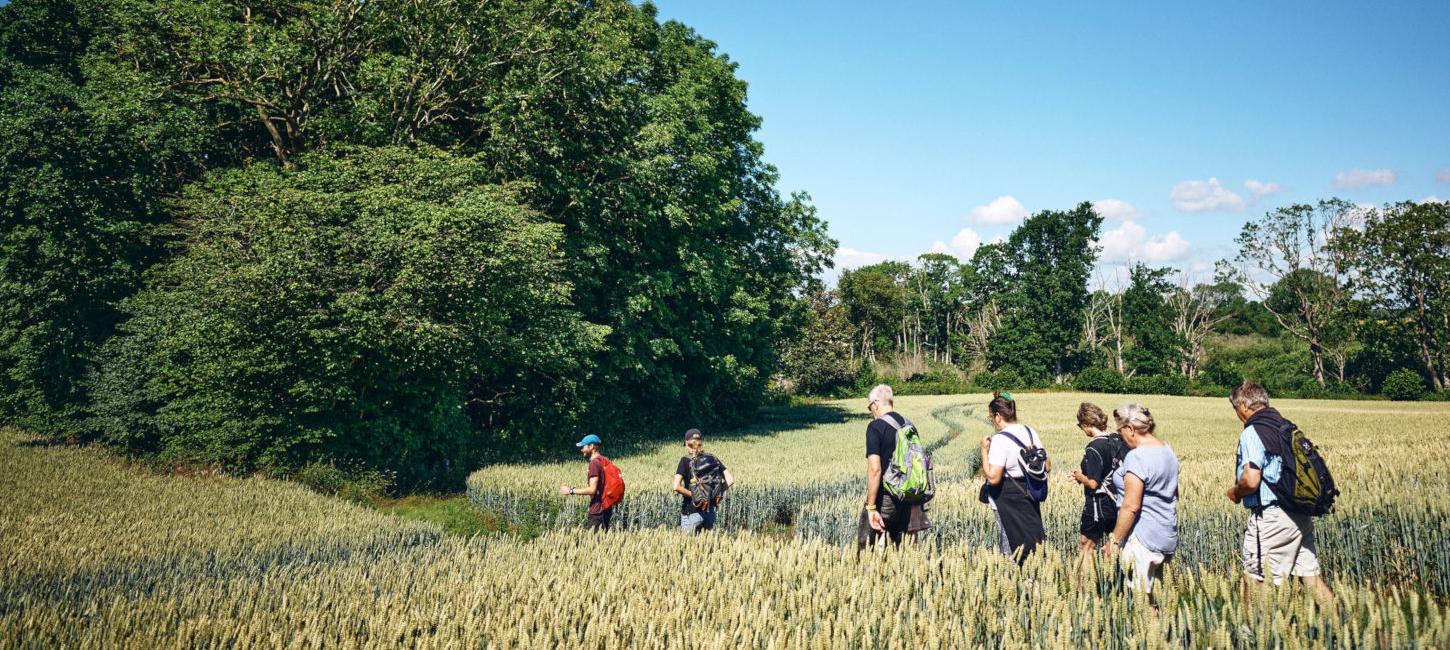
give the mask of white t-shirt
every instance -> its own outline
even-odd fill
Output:
[[[1000,466],[1005,468],[1005,475],[1019,479],[1025,477],[1025,471],[1021,464],[1020,452],[1021,448],[1007,436],[994,434],[990,442],[987,464]],[[1025,445],[1041,447],[1042,443],[1038,437],[1023,424],[1010,424],[1002,430],[1011,434]]]
[[[994,434],[991,439],[988,451],[987,464],[1004,467],[1004,477],[1021,478],[1025,477],[1025,471],[1021,464],[1020,447],[1006,436]],[[1025,445],[1041,447],[1042,443],[1035,433],[1022,424],[1010,424],[1001,431],[1010,433]],[[995,499],[989,497],[989,505],[994,511],[996,508]]]

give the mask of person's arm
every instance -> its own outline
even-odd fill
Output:
[[[983,438],[981,445],[982,472],[987,482],[993,486],[997,486],[1001,484],[1004,474],[1005,466],[1001,465],[995,465],[989,462],[990,458],[990,447],[993,436],[988,436]]]
[[[1134,525],[1141,509],[1144,492],[1144,483],[1138,475],[1129,472],[1124,475],[1123,482],[1123,498],[1118,510],[1118,515],[1115,526],[1109,537],[1109,541],[1106,551],[1115,552]]]
[[[1245,462],[1239,479],[1228,491],[1227,496],[1232,502],[1237,503],[1244,497],[1253,494],[1259,489],[1262,478],[1262,470],[1250,462]]]
[[[866,505],[868,517],[868,522],[872,529],[881,532],[885,531],[884,521],[876,507],[882,475],[882,463],[880,455],[872,454],[867,456],[867,480]]]
[[[672,491],[686,497],[691,497],[692,493],[683,487],[683,475],[676,473],[673,479]]]
[[[569,486],[562,486],[560,493],[565,496],[574,495],[592,495],[596,492],[599,478],[596,476],[590,476],[586,488],[577,488]]]
[[[1101,455],[1091,444],[1084,450],[1084,455],[1079,467],[1072,470],[1069,475],[1075,482],[1091,490],[1099,489],[1099,481],[1091,478],[1089,476],[1101,473]]]
[[[1097,490],[1100,482],[1090,478],[1079,469],[1074,469],[1070,474],[1070,476],[1074,481],[1091,490]]]
[[[1261,441],[1257,438],[1257,433],[1251,427],[1246,429],[1241,435],[1236,457],[1241,466],[1239,477],[1235,483],[1227,492],[1227,496],[1231,502],[1238,503],[1244,497],[1253,494],[1259,488],[1262,478],[1262,467],[1257,463],[1264,454]]]
[[[724,469],[723,471],[725,482],[725,486],[726,490],[730,489],[733,486],[734,482],[733,474],[728,469]]]

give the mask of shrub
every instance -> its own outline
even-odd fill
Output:
[[[976,375],[973,379],[973,383],[978,387],[989,390],[995,390],[1018,389],[1026,387],[1026,383],[1016,371],[1010,368],[1005,368],[998,371],[984,371]]]
[[[1183,395],[1187,392],[1188,386],[1187,379],[1180,375],[1159,375],[1157,376],[1139,376],[1131,378],[1126,382],[1125,390],[1130,393],[1139,394],[1164,395]]]
[[[842,309],[836,308],[812,315],[800,338],[787,345],[781,359],[781,371],[793,382],[796,394],[813,395],[837,395],[850,388],[858,378],[861,366],[851,358],[852,329]]]
[[[1223,386],[1211,384],[1198,384],[1200,385],[1191,386],[1188,394],[1196,396],[1207,397],[1228,397],[1230,394],[1230,389]]]
[[[1073,379],[1072,386],[1077,390],[1087,392],[1110,393],[1120,393],[1124,392],[1126,381],[1122,374],[1113,369],[1095,366],[1083,370]]]
[[[1396,401],[1413,401],[1421,399],[1425,392],[1425,384],[1422,376],[1412,370],[1401,369],[1390,373],[1383,382],[1381,393],[1390,399]]]

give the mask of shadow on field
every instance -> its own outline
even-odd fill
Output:
[[[866,412],[854,413],[839,405],[827,404],[768,407],[761,408],[751,422],[731,429],[708,433],[712,439],[734,439],[752,436],[765,436],[778,434],[784,431],[807,428],[819,425],[840,424],[859,419],[864,426],[868,419]]]
[[[96,566],[82,568],[8,572],[0,581],[0,618],[23,615],[26,607],[43,606],[75,614],[96,607],[98,593],[110,598],[119,594],[130,600],[186,591],[190,582],[213,586],[233,580],[257,579],[266,575],[286,575],[315,570],[319,566],[354,562],[366,567],[385,555],[435,546],[442,538],[440,534],[424,531],[380,536],[373,539],[328,543],[316,538],[296,540],[274,548],[193,550],[152,558],[121,558]]]

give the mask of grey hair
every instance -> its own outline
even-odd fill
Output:
[[[1125,403],[1113,411],[1114,418],[1119,428],[1127,426],[1141,433],[1153,434],[1156,427],[1155,420],[1147,407],[1136,403]]]
[[[868,401],[881,402],[887,405],[894,406],[894,394],[892,389],[889,385],[883,384],[879,384],[871,389],[868,395]]]
[[[1269,405],[1269,396],[1267,391],[1263,386],[1251,381],[1246,381],[1230,390],[1230,401],[1234,406],[1256,410]]]

